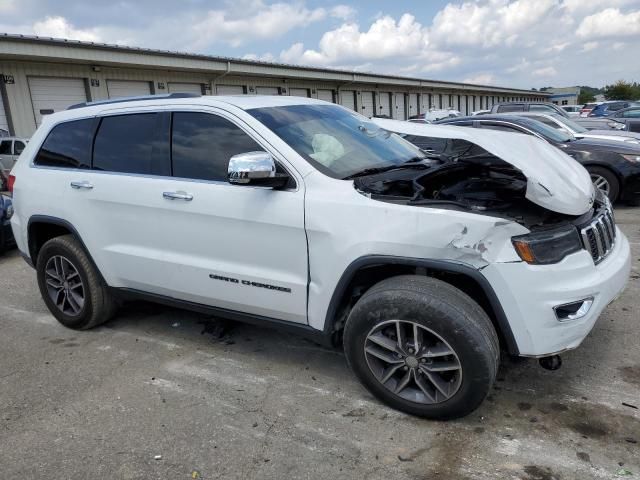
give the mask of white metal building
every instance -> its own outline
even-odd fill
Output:
[[[341,104],[370,117],[374,115],[405,119],[433,108],[455,108],[464,114],[488,107],[499,101],[545,100],[548,95],[540,92],[506,88],[309,67],[191,54],[20,35],[0,34],[0,127],[14,135],[29,137],[40,123],[43,115],[62,110],[75,103],[111,98],[178,92],[191,92],[209,95],[233,94],[290,95],[316,98]]]

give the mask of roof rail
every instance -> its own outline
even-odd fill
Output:
[[[170,94],[150,95],[125,97],[88,102],[84,102],[72,105],[67,108],[67,110],[99,105],[103,105],[135,101],[157,100],[201,97],[202,95],[194,93],[168,93]]]

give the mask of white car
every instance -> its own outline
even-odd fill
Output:
[[[35,267],[42,298],[53,315],[66,327],[85,330],[110,320],[122,299],[145,299],[233,319],[295,330],[328,344],[343,345],[348,364],[367,389],[395,409],[430,418],[455,418],[472,412],[492,389],[502,349],[514,355],[543,358],[549,368],[557,366],[560,352],[579,346],[603,310],[623,290],[630,272],[629,242],[615,224],[609,202],[595,191],[585,169],[554,147],[531,136],[402,122],[402,134],[424,135],[436,141],[429,154],[357,113],[319,100],[285,96],[162,96],[144,99],[97,102],[46,116],[11,172],[15,212],[11,221],[21,255]]]
[[[428,123],[437,121],[445,118],[458,117],[462,116],[462,112],[449,108],[451,109],[431,109],[426,112],[416,116],[412,117],[409,121],[420,123]]]
[[[528,112],[519,112],[512,115],[529,117],[539,121],[553,128],[570,134],[579,139],[585,138],[588,139],[596,139],[618,141],[624,142],[630,144],[640,145],[640,133],[620,130],[590,130],[575,122],[559,115],[551,114]]]
[[[576,105],[564,105],[559,108],[562,108],[569,116],[570,117],[579,117],[582,109],[582,106]]]

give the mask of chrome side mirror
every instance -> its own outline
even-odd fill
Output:
[[[288,174],[277,173],[275,160],[268,152],[249,152],[236,155],[230,158],[228,166],[228,180],[230,184],[260,186],[276,188],[281,188],[287,185],[289,178]]]

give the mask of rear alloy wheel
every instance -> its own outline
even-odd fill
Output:
[[[371,393],[390,406],[404,412],[433,419],[457,418],[468,414],[480,405],[490,390],[497,373],[499,358],[499,342],[493,325],[484,310],[465,293],[451,285],[433,278],[414,275],[404,275],[383,280],[368,290],[355,304],[348,317],[344,332],[344,347],[347,360],[354,373]]]
[[[53,315],[65,326],[74,329],[86,329],[94,327],[108,321],[116,311],[116,304],[103,280],[79,241],[73,235],[65,235],[48,240],[41,248],[37,258],[36,265],[38,284],[43,300]]]
[[[609,169],[593,166],[595,167],[587,167],[591,179],[594,186],[602,191],[608,197],[611,202],[613,202],[617,199],[619,191],[619,182],[615,175]]]

